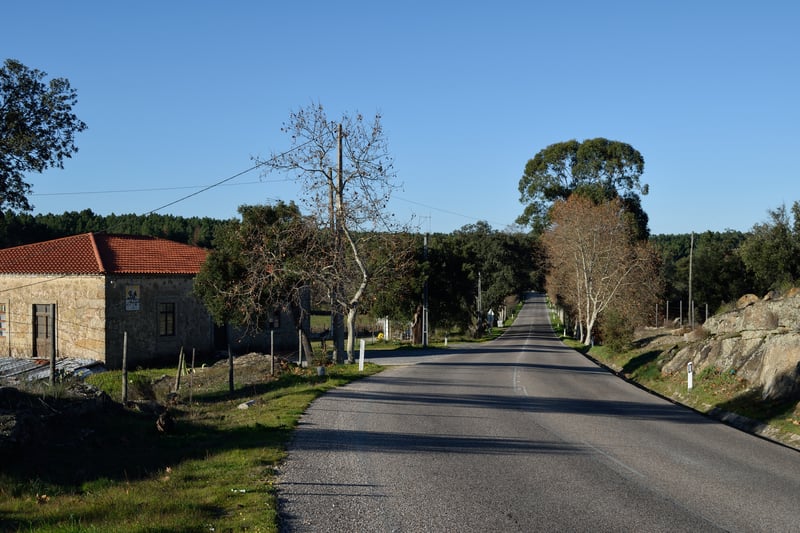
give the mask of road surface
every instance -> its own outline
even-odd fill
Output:
[[[649,394],[617,378],[565,346],[551,332],[542,295],[531,294],[513,326],[497,341],[436,356],[424,356],[328,393],[313,403],[302,420],[280,473],[278,489],[282,531],[444,532],[535,531],[800,531],[800,453],[734,429]]]

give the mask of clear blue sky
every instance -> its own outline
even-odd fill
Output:
[[[748,229],[767,218],[767,210],[799,200],[798,169],[800,150],[800,3],[793,1],[548,2],[322,1],[28,1],[3,3],[0,59],[14,58],[54,76],[67,77],[78,92],[77,113],[90,127],[76,138],[80,151],[61,169],[30,176],[36,213],[88,209],[101,213],[145,213],[253,166],[251,156],[265,157],[289,147],[289,139],[279,130],[291,110],[319,101],[332,119],[344,112],[381,113],[402,192],[397,192],[390,207],[402,221],[415,213],[423,230],[448,232],[481,219],[502,230],[522,212],[517,186],[526,161],[544,147],[564,140],[603,137],[628,143],[643,153],[650,194],[642,199],[654,234]],[[186,216],[235,217],[238,205],[297,199],[298,185],[255,171],[160,211]]]

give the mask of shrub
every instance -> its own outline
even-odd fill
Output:
[[[617,311],[610,310],[603,316],[599,326],[599,330],[603,343],[615,352],[623,352],[629,350],[633,344],[634,330],[633,325],[629,322],[623,314]]]

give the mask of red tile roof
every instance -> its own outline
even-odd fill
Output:
[[[207,253],[205,249],[154,237],[125,235],[113,235],[102,233],[87,233],[53,240],[4,249],[0,249],[0,274],[186,274],[193,275],[198,273]]]

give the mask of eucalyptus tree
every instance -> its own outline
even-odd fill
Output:
[[[550,145],[538,152],[526,165],[519,183],[520,201],[526,206],[516,222],[531,227],[538,232],[544,231],[548,223],[550,208],[556,200],[566,200],[572,193],[583,190],[583,194],[595,196],[595,201],[620,198],[624,207],[637,223],[636,228],[640,238],[647,237],[647,217],[641,207],[639,196],[648,194],[648,186],[640,184],[640,178],[644,171],[644,159],[640,152],[627,143],[600,138],[582,141],[571,140]]]

